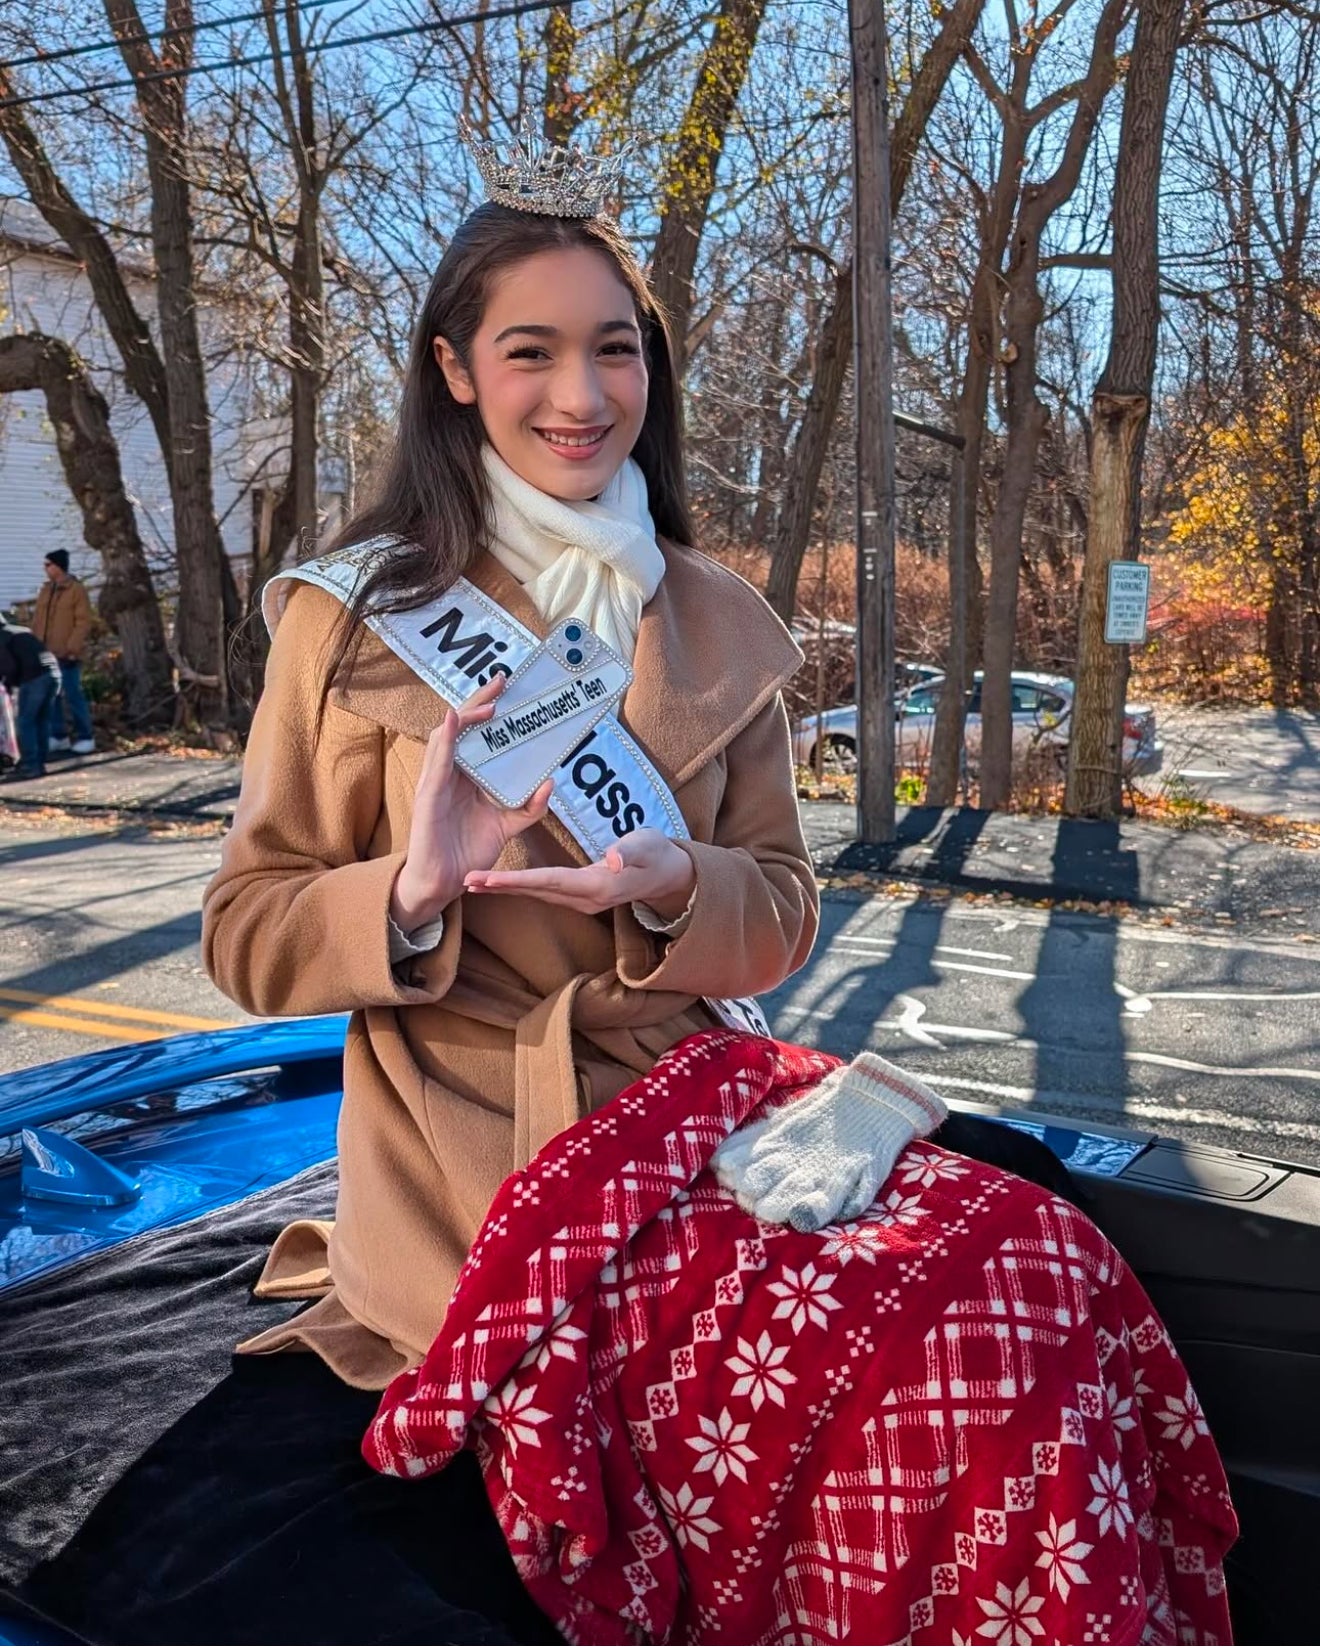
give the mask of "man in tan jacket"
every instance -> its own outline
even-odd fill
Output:
[[[38,595],[32,628],[35,635],[59,661],[63,685],[62,701],[66,708],[72,740],[61,732],[49,741],[50,752],[72,751],[75,755],[90,754],[95,750],[90,714],[81,681],[81,660],[90,632],[92,617],[91,603],[84,584],[69,573],[69,555],[65,549],[52,550],[45,559],[46,581]],[[57,709],[57,728],[61,725],[62,715]]]

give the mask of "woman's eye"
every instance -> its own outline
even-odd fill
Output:
[[[639,348],[633,343],[620,342],[606,345],[602,352],[607,355],[611,354],[635,357],[640,354]]]
[[[521,359],[534,360],[548,358],[546,351],[537,346],[528,345],[511,350],[506,357],[507,360],[517,360]]]

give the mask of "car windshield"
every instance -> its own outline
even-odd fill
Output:
[[[939,692],[933,684],[925,684],[908,692],[902,702],[903,714],[911,715],[934,714],[938,704]]]

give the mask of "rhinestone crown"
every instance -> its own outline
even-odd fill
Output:
[[[565,146],[549,143],[537,136],[527,120],[523,121],[516,141],[502,151],[494,142],[480,140],[465,119],[459,126],[484,182],[489,200],[516,210],[550,216],[585,219],[598,215],[607,198],[617,190],[630,157],[631,145],[609,156],[593,156],[576,144]]]

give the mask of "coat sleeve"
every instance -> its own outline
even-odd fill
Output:
[[[797,807],[787,714],[778,694],[726,748],[727,781],[711,842],[687,841],[680,844],[692,859],[696,876],[689,923],[654,962],[654,945],[630,909],[615,912],[619,978],[629,987],[723,997],[747,996],[773,989],[804,964],[812,949],[819,921],[819,894]]]
[[[91,632],[92,612],[90,598],[85,586],[79,581],[73,584],[72,620],[70,633],[65,646],[65,656],[76,660],[81,658]]]
[[[369,857],[382,809],[386,729],[327,701],[318,736],[317,714],[326,683],[327,641],[340,610],[333,596],[301,586],[291,596],[271,650],[263,694],[254,717],[234,823],[222,849],[221,866],[205,894],[202,943],[205,966],[219,988],[247,1011],[263,1015],[297,1015],[432,1002],[444,995],[454,979],[462,927],[459,900],[447,909],[444,935],[437,949],[398,969],[416,983],[403,983],[390,966],[388,933],[389,898],[405,852]]]

